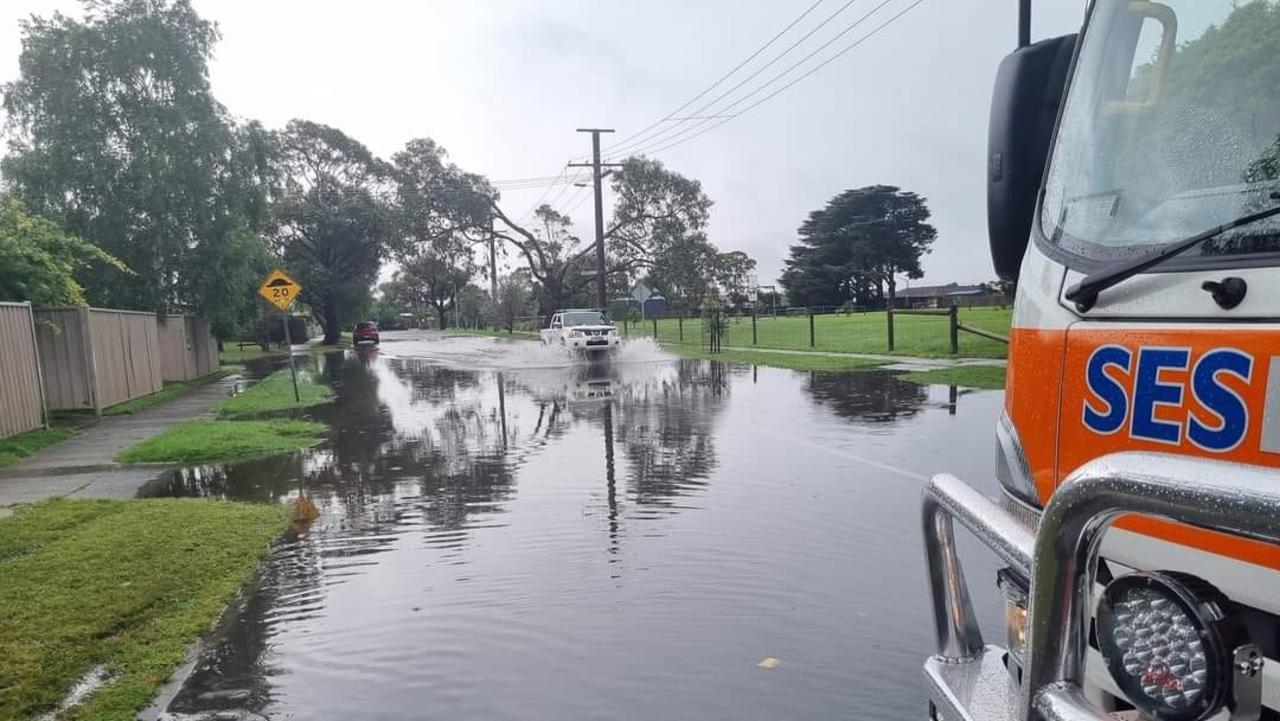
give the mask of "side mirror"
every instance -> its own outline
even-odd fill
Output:
[[[1003,59],[997,74],[990,115],[987,189],[989,242],[996,274],[1002,279],[1016,280],[1029,237],[1038,193],[1045,168],[1050,142],[1064,94],[1077,36],[1073,34],[1049,39],[1020,48]]]

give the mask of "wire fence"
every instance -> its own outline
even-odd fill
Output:
[[[982,308],[900,309],[890,313],[884,310],[806,307],[778,309],[778,313],[758,314],[721,312],[719,343],[725,348],[754,348],[875,354],[890,353],[930,357],[957,356],[991,358],[1004,358],[1007,354],[1007,338],[1011,317],[1010,309]],[[661,344],[709,346],[714,335],[703,327],[711,322],[705,314],[668,314],[641,320],[630,318],[617,322],[626,337],[652,337]]]

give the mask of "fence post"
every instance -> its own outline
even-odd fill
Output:
[[[752,345],[754,346],[758,344],[757,326],[757,313],[755,308],[753,305],[751,318],[752,336]]]
[[[886,305],[887,327],[887,337],[888,351],[892,352],[894,349],[894,317],[892,304]]]
[[[684,341],[683,334],[683,315],[678,315],[678,340],[681,345]]]
[[[652,320],[653,326],[653,337],[655,341],[658,339],[658,319],[655,315]]]
[[[809,308],[809,344],[811,348],[815,346],[815,329],[814,312],[812,308]]]
[[[950,351],[952,355],[958,354],[958,344],[959,324],[958,317],[959,305],[953,305],[950,307],[949,320],[950,342]]]

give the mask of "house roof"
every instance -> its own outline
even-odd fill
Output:
[[[960,285],[956,283],[950,283],[945,285],[925,286],[916,286],[898,290],[895,295],[899,298],[935,298],[951,296],[980,295],[986,291],[981,285]]]

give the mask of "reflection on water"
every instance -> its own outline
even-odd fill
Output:
[[[990,437],[1001,394],[978,393],[956,405],[954,390],[921,387],[882,373],[812,374],[666,358],[653,352],[632,362],[504,367],[494,356],[521,352],[521,345],[387,333],[382,348],[317,357],[314,371],[337,391],[336,404],[312,411],[333,426],[327,443],[303,453],[176,472],[148,492],[278,502],[306,495],[321,511],[314,523],[282,539],[250,593],[234,606],[169,711],[174,717],[365,718],[838,718],[919,711],[918,663],[928,646],[918,535],[918,477],[937,470],[927,458],[955,455],[947,470],[989,478]],[[764,655],[783,659],[776,671],[755,668]],[[471,369],[447,363],[452,347]]]

